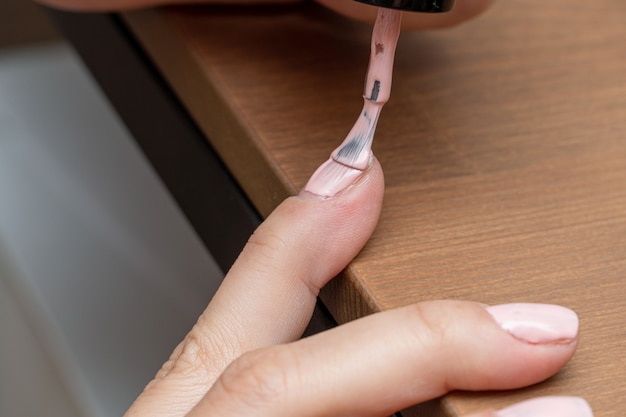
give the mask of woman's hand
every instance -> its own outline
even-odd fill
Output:
[[[372,315],[309,338],[298,340],[311,316],[319,289],[346,266],[367,241],[376,224],[381,207],[384,186],[381,166],[373,159],[368,169],[362,172],[338,164],[315,176],[300,194],[283,202],[255,232],[225,279],[223,284],[197,323],[128,412],[127,416],[346,416],[385,416],[410,405],[442,395],[451,390],[496,390],[517,388],[538,382],[556,373],[574,354],[578,338],[578,321],[575,313],[562,307],[530,304],[521,304],[490,307],[471,302],[450,301],[424,302]],[[570,397],[557,397],[520,405],[501,414],[484,413],[478,416],[571,417],[591,417],[591,412],[584,400]]]
[[[308,338],[298,341],[311,316],[319,289],[340,272],[365,244],[376,226],[381,207],[384,186],[381,167],[375,159],[363,173],[332,162],[315,175],[302,192],[282,203],[255,232],[201,317],[129,410],[126,416],[301,416],[383,416],[454,390],[501,390],[527,386],[554,375],[573,355],[578,341],[578,320],[574,312],[559,306],[528,304],[485,306],[474,302],[448,301],[424,302],[375,314]],[[592,417],[592,413],[585,401],[574,397],[550,397],[525,402],[499,412],[489,410],[473,417]],[[428,28],[455,25],[484,11],[493,0],[458,0],[454,11],[442,15],[406,14],[404,24],[412,28]],[[124,9],[158,4],[190,2],[185,0],[45,0],[49,5],[84,10]],[[375,8],[346,0],[318,0],[326,6],[355,19],[373,20]],[[222,3],[291,3],[296,1],[226,1]]]
[[[304,0],[37,0],[43,3],[57,8],[87,11],[97,11],[130,9],[151,6],[170,4],[210,3],[217,4],[288,4],[301,2]],[[454,9],[450,12],[438,14],[412,13],[405,13],[403,19],[403,29],[425,29],[446,27],[458,24],[477,16],[489,7],[495,0],[457,0]],[[337,12],[354,19],[373,23],[376,15],[376,8],[368,5],[349,0],[316,0],[320,3]]]

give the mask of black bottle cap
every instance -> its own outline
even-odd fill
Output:
[[[375,6],[402,10],[406,11],[423,12],[433,13],[446,12],[453,8],[455,0],[354,0],[359,2]]]

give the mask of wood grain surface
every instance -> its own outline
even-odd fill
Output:
[[[484,16],[463,26],[443,31],[402,33],[398,48],[392,96],[381,117],[374,150],[385,170],[387,188],[381,221],[371,241],[347,270],[323,291],[322,298],[340,323],[377,311],[423,300],[449,298],[474,300],[490,304],[520,301],[556,303],[572,307],[581,317],[581,345],[575,358],[563,371],[545,383],[524,390],[502,393],[454,393],[443,401],[449,415],[460,415],[487,407],[499,407],[527,397],[552,393],[586,396],[599,417],[618,417],[626,410],[623,380],[626,373],[626,72],[626,2],[619,0],[501,0]],[[346,134],[361,109],[361,93],[369,52],[370,27],[331,14],[312,4],[297,6],[262,8],[188,7],[126,13],[126,20],[261,213],[266,216],[285,196],[295,193]]]

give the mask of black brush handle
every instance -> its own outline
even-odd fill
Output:
[[[379,7],[383,7],[397,9],[407,11],[432,13],[447,12],[453,8],[455,0],[354,0],[359,2]]]

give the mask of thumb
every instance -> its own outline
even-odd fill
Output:
[[[375,228],[381,208],[384,188],[382,171],[377,161],[373,160],[365,171],[347,167],[331,159],[318,169],[302,192],[282,203],[251,237],[207,311],[212,317],[211,326],[226,327],[230,336],[245,344],[240,350],[247,350],[288,341],[299,338],[311,316],[320,288],[345,268],[366,243]]]
[[[319,168],[301,193],[284,201],[252,235],[213,299],[196,324],[129,411],[127,415],[182,415],[192,407],[212,385],[228,364],[247,351],[295,340],[299,338],[311,317],[320,288],[341,271],[363,247],[376,226],[382,203],[384,185],[382,169],[373,157],[365,170],[354,169],[338,163],[331,159]]]

